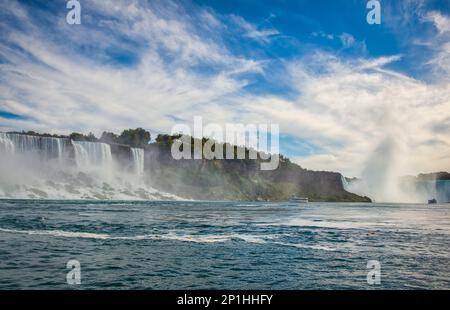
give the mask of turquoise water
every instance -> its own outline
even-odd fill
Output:
[[[291,205],[279,203],[191,202],[121,202],[25,201],[1,200],[0,205],[0,289],[254,289],[450,289],[450,205],[413,205],[313,203],[301,205]],[[81,286],[71,286],[66,283],[66,263],[73,258],[81,263]],[[368,260],[378,260],[381,265],[381,284],[375,287],[366,283]]]

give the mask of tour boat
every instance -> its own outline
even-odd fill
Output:
[[[290,198],[289,202],[302,203],[308,203],[309,201],[310,200],[306,197],[298,197],[294,196]]]

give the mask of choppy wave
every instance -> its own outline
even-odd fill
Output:
[[[317,245],[310,245],[294,243],[275,242],[273,243],[279,245],[293,247],[305,249],[309,249],[327,251],[335,251],[338,249],[325,246]]]
[[[270,244],[293,247],[329,251],[335,251],[335,249],[324,246],[316,245],[308,245],[273,241],[274,236],[255,235],[245,234],[216,235],[212,234],[206,235],[190,235],[186,234],[182,235],[170,232],[166,234],[153,234],[129,236],[118,236],[102,233],[80,232],[74,232],[59,230],[20,230],[0,228],[0,232],[6,233],[19,234],[36,235],[57,237],[70,238],[95,239],[106,240],[128,240],[132,241],[147,240],[168,240],[185,242],[206,243],[221,243],[240,240],[247,243],[264,244]]]
[[[101,239],[110,239],[111,236],[107,234],[103,234],[83,232],[73,232],[58,230],[22,230],[8,229],[0,228],[0,232],[20,234],[37,235],[42,235],[58,237],[75,238]]]
[[[56,237],[77,238],[96,239],[109,240],[107,239],[116,240],[173,240],[204,243],[221,242],[229,241],[233,239],[239,239],[247,242],[258,243],[262,243],[265,237],[261,236],[232,234],[234,235],[180,235],[170,232],[166,234],[153,234],[129,236],[118,236],[102,233],[80,232],[74,232],[59,230],[20,230],[0,228],[0,232],[9,233],[35,235],[43,235]]]
[[[374,204],[370,206],[354,204],[311,204],[306,208],[284,208],[284,204],[266,208],[263,203],[255,203],[259,207],[236,207],[237,204],[253,204],[246,202],[233,203],[221,202],[104,202],[0,201],[0,236],[1,244],[0,259],[8,270],[0,284],[3,289],[19,288],[67,289],[65,278],[57,275],[65,269],[66,259],[77,259],[85,267],[83,288],[90,289],[107,288],[202,289],[214,282],[218,288],[317,289],[366,289],[364,276],[355,282],[355,275],[365,273],[367,260],[380,259],[381,264],[394,266],[400,277],[386,277],[381,288],[394,289],[417,288],[435,288],[448,289],[448,238],[450,230],[448,206],[400,205]],[[303,281],[297,281],[300,274]]]
[[[303,219],[291,219],[285,222],[281,222],[259,223],[254,225],[259,226],[294,226],[303,227],[324,228],[347,229],[353,229],[366,228],[370,227],[385,226],[389,224],[385,223],[361,222],[353,221],[323,221]]]

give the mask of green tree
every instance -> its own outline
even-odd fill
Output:
[[[74,132],[70,134],[69,138],[75,141],[82,141],[97,142],[98,140],[92,132],[91,131],[88,135],[84,135],[80,133]]]
[[[111,132],[103,132],[101,137],[100,140],[101,141],[105,143],[111,144],[114,143],[118,143],[118,135]]]
[[[136,128],[138,129],[132,129],[124,130],[120,135],[118,138],[119,143],[125,144],[134,147],[146,147],[150,141],[151,137],[150,133],[147,131],[141,128]]]

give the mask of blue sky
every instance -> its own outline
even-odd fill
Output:
[[[0,5],[0,131],[21,129],[64,134],[73,131],[100,133],[105,130],[117,132],[130,127],[145,127],[153,133],[169,132],[175,123],[191,123],[195,115],[203,116],[205,122],[224,124],[228,122],[280,124],[280,151],[306,168],[341,171],[348,175],[362,175],[370,156],[384,140],[394,138],[399,174],[444,170],[450,168],[450,42],[450,2],[442,0],[381,1],[382,25],[369,25],[366,21],[366,0],[266,1],[257,0],[127,1],[81,0],[81,25],[67,25],[66,20],[66,1],[25,1],[5,0]]]

